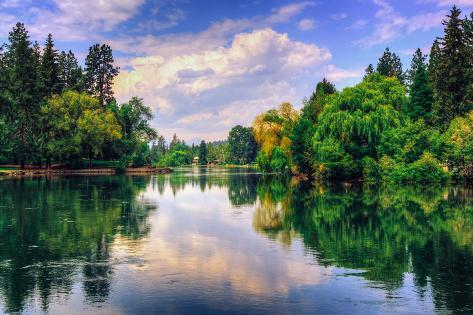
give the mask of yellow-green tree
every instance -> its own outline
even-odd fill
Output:
[[[272,109],[257,116],[253,123],[253,130],[256,141],[263,152],[269,155],[275,147],[282,147],[285,151],[289,151],[291,141],[289,137],[294,126],[299,117],[299,113],[293,107],[290,103],[282,103],[278,109]]]
[[[60,95],[53,96],[42,108],[42,112],[44,116],[47,139],[47,143],[46,147],[48,159],[54,158],[63,161],[72,161],[80,157],[83,151],[88,158],[90,167],[92,158],[99,154],[103,143],[107,140],[112,140],[121,138],[121,128],[114,114],[110,111],[103,108],[98,100],[85,93],[80,93],[73,91],[67,91]]]

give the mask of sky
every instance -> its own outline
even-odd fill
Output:
[[[83,64],[89,46],[95,43],[107,43],[112,47],[116,63],[121,69],[114,85],[115,97],[122,104],[134,96],[141,97],[154,113],[152,125],[169,140],[174,133],[189,143],[205,140],[210,141],[226,139],[231,128],[238,124],[249,126],[256,115],[285,102],[291,102],[295,108],[301,108],[303,98],[310,95],[318,81],[326,77],[340,89],[360,82],[367,64],[374,64],[387,46],[401,57],[405,68],[409,66],[412,54],[417,47],[428,53],[433,40],[444,32],[441,23],[451,6],[455,3],[465,15],[473,11],[473,0],[330,0],[298,1],[276,0],[43,0],[0,0],[0,43],[5,42],[9,32],[17,21],[24,22],[32,38],[43,44],[48,33],[52,33],[57,49],[72,50]]]

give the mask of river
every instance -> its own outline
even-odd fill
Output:
[[[145,176],[108,176],[0,179],[0,312],[70,314],[231,313],[257,314],[268,313],[345,313],[356,314],[473,312],[473,188],[453,186],[440,187],[363,185],[358,183],[300,184],[289,178],[273,175],[262,175],[243,169],[201,168],[181,168],[171,175]]]

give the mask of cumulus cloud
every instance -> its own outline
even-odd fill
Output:
[[[337,83],[343,81],[347,79],[358,79],[362,77],[364,73],[364,70],[360,68],[361,69],[345,69],[339,68],[334,65],[330,64],[325,67],[324,70],[325,75],[323,76],[325,77],[330,81]]]
[[[442,10],[437,12],[416,15],[411,17],[407,17],[397,14],[392,5],[387,0],[372,0],[373,2],[378,8],[375,14],[377,21],[374,32],[369,36],[354,42],[356,45],[365,46],[373,46],[391,41],[404,33],[411,33],[419,30],[426,31],[436,27],[440,27],[441,23],[445,16],[446,12]]]
[[[185,138],[188,134],[188,138],[196,135],[188,130],[188,125],[197,130],[212,131],[212,138],[224,136],[233,123],[249,123],[251,117],[269,106],[269,99],[273,107],[290,97],[290,83],[308,75],[309,71],[331,59],[331,54],[328,49],[290,39],[287,34],[278,33],[270,28],[235,34],[228,45],[210,49],[203,45],[196,45],[204,49],[184,49],[173,55],[151,55],[130,60],[131,69],[120,74],[117,78],[114,89],[119,100],[124,101],[134,95],[141,95],[147,104],[157,110],[157,123],[160,130],[182,128],[185,134],[179,134]],[[200,38],[197,34],[197,38],[187,44],[191,46]],[[251,104],[251,108],[242,104]],[[291,101],[298,100],[292,97]]]
[[[316,27],[315,21],[312,19],[303,19],[299,21],[298,25],[298,29],[302,31],[305,31],[313,29]]]

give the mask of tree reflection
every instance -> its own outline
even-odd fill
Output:
[[[473,238],[473,202],[471,189],[455,187],[409,187],[389,186],[380,188],[351,184],[333,184],[328,186],[286,185],[287,181],[272,178],[278,183],[264,183],[262,180],[258,186],[259,203],[253,221],[256,230],[266,234],[271,238],[280,240],[284,244],[290,244],[292,238],[300,235],[306,247],[313,253],[319,264],[354,269],[363,271],[360,275],[384,288],[389,292],[399,289],[403,285],[406,272],[413,272],[415,284],[420,295],[431,286],[436,307],[454,310],[471,310],[473,299]],[[281,187],[286,187],[285,196]]]
[[[142,177],[118,177],[83,177],[52,179],[43,178],[10,180],[0,181],[0,243],[0,292],[4,297],[6,312],[21,312],[28,298],[36,294],[40,297],[43,311],[47,311],[51,296],[70,293],[77,278],[82,278],[86,299],[91,302],[103,302],[109,297],[112,268],[110,260],[110,245],[117,234],[129,238],[139,238],[148,233],[147,212],[154,207],[144,204],[138,196],[145,189],[149,179]]]

